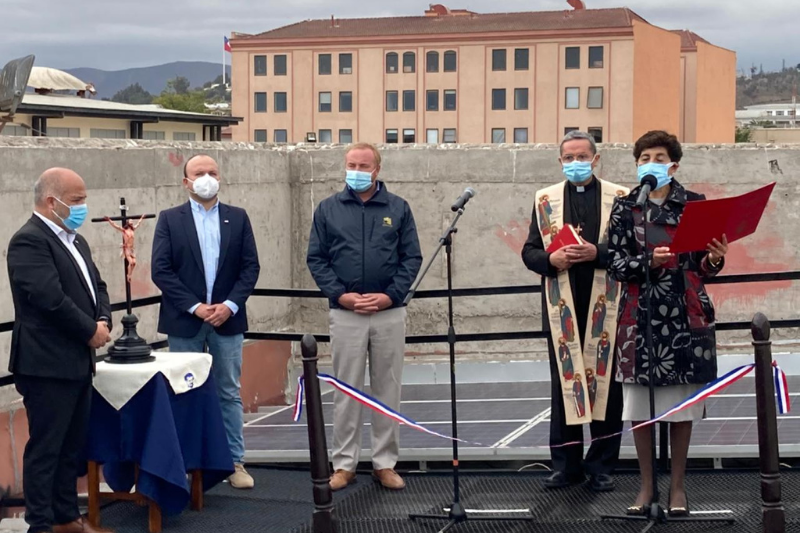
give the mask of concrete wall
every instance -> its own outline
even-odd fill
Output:
[[[800,128],[751,128],[751,141],[759,143],[796,143],[800,144]]]

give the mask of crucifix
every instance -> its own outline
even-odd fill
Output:
[[[154,214],[147,214],[132,216],[128,214],[128,208],[124,196],[120,200],[120,209],[121,215],[117,217],[107,217],[93,218],[92,223],[108,223],[118,231],[122,233],[122,255],[124,259],[127,314],[122,318],[123,333],[108,351],[108,356],[105,360],[110,363],[139,363],[151,361],[155,359],[151,354],[151,349],[147,341],[140,337],[136,330],[138,319],[132,312],[131,283],[131,277],[136,264],[135,251],[135,232],[140,226],[143,220],[155,218]]]

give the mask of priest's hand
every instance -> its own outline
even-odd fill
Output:
[[[110,333],[108,327],[107,323],[104,321],[98,321],[96,331],[94,335],[89,342],[89,346],[94,349],[98,349],[101,348],[111,341]]]
[[[567,246],[560,249],[553,253],[549,257],[549,261],[552,266],[561,271],[569,269],[572,263],[570,261],[567,255],[567,251],[571,246]]]
[[[657,247],[653,249],[653,254],[651,262],[651,268],[656,268],[661,266],[669,261],[674,255],[670,252],[668,247]]]
[[[716,239],[713,239],[711,243],[707,247],[708,253],[708,259],[715,268],[728,252],[728,242],[725,234],[722,234],[722,243]]]
[[[219,327],[225,323],[232,315],[232,310],[226,305],[223,303],[221,304],[217,304],[213,306],[213,313],[204,320],[208,323],[215,327],[215,328]]]
[[[597,247],[593,244],[589,243],[585,243],[580,245],[574,245],[566,247],[566,255],[571,264],[586,262],[593,262],[597,257]]]

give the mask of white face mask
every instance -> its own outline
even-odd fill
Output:
[[[191,181],[193,185],[193,192],[199,197],[204,200],[209,200],[215,197],[218,193],[220,188],[220,184],[218,180],[208,174],[202,176]]]

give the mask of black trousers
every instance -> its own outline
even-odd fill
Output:
[[[620,452],[621,436],[596,441],[591,444],[584,461],[582,445],[575,445],[558,448],[550,448],[554,471],[564,472],[569,476],[611,474],[617,464]],[[551,376],[551,403],[550,446],[576,441],[583,442],[584,425],[566,425],[565,409],[561,387],[561,381],[552,340],[548,338],[548,346]],[[596,438],[621,432],[623,427],[622,416],[622,385],[613,379],[614,371],[613,365],[608,374],[613,377],[610,386],[605,421],[591,421],[590,428],[591,437]]]
[[[16,375],[14,379],[17,390],[22,396],[28,419],[30,438],[25,448],[23,462],[24,494],[26,509],[26,521],[29,525],[29,533],[36,533],[50,530],[52,526],[69,523],[80,517],[77,492],[78,462],[85,444],[90,412],[92,387],[90,376],[84,381],[75,381]]]

